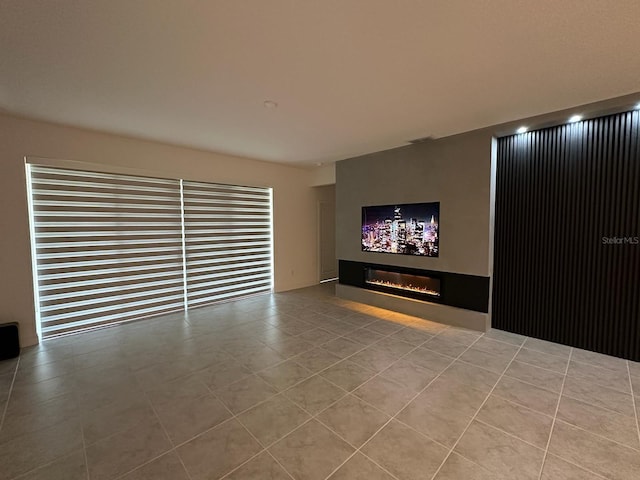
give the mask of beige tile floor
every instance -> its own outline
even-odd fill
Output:
[[[0,480],[128,480],[355,479],[476,479],[543,480],[640,479],[640,437],[637,418],[640,406],[640,364],[495,330],[484,335],[337,299],[330,285],[280,294],[261,296],[49,341],[24,351],[19,359],[0,362]]]

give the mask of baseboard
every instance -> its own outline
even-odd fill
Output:
[[[37,335],[38,334],[32,333],[34,334],[27,334],[20,332],[19,336],[20,338],[20,347],[23,348],[39,344],[39,339]]]

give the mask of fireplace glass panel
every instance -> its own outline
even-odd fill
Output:
[[[366,284],[374,285],[392,290],[397,290],[399,295],[403,292],[410,292],[422,294],[434,297],[440,297],[440,279],[426,276],[407,274],[367,268],[365,278]]]

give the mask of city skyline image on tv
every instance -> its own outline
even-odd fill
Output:
[[[430,203],[400,204],[380,206],[368,206],[362,208],[362,237],[361,242],[363,251],[433,257],[439,257],[439,231],[438,233],[440,203],[435,201]]]

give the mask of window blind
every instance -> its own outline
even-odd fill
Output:
[[[254,293],[272,291],[271,189],[264,187],[252,187],[183,181],[183,193],[186,269],[187,305],[191,307]]]
[[[79,171],[29,165],[32,208],[32,224],[34,239],[40,319],[43,337],[181,309],[184,305],[183,251],[180,180],[175,180]]]

